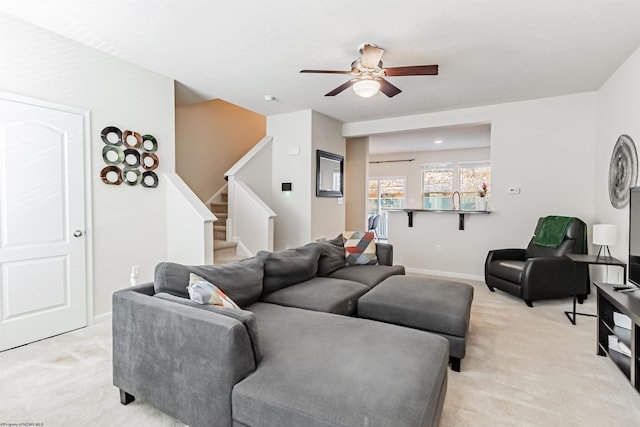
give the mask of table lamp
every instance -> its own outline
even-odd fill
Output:
[[[593,244],[600,246],[596,259],[597,262],[599,258],[601,253],[601,251],[606,262],[607,254],[609,259],[613,258],[612,257],[609,248],[610,245],[615,245],[617,240],[617,226],[613,224],[593,224]]]

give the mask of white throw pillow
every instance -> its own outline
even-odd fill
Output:
[[[200,304],[207,304],[239,309],[236,303],[231,300],[224,292],[214,285],[210,283],[201,277],[193,273],[190,273],[190,280],[187,289],[191,300]]]

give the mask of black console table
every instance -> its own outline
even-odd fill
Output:
[[[636,292],[615,291],[612,284],[600,283],[595,283],[597,290],[597,310],[598,314],[597,339],[597,354],[601,356],[608,356],[620,369],[638,392],[640,391],[640,293]],[[631,350],[631,355],[627,356],[622,353],[609,349],[609,338],[612,335]],[[620,313],[631,319],[630,330],[615,324],[614,313]]]
[[[618,259],[611,257],[599,256],[583,254],[567,254],[566,256],[574,262],[576,269],[578,264],[614,266],[623,267],[623,283],[626,283],[626,263]],[[577,295],[575,267],[574,267],[573,300],[573,311],[564,311],[565,314],[574,326],[576,323],[576,316],[578,315],[592,317],[596,317],[596,315],[584,313],[576,313],[576,303]],[[570,316],[571,313],[574,316]]]

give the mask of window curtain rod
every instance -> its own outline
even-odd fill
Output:
[[[368,163],[373,164],[385,163],[404,162],[411,162],[415,160],[416,159],[402,159],[400,160],[391,160],[375,161],[371,161]]]

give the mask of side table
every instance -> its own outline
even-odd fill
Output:
[[[574,325],[576,324],[576,316],[578,315],[592,317],[597,317],[595,314],[577,313],[576,310],[577,290],[575,276],[576,278],[575,270],[578,264],[614,266],[623,267],[623,283],[626,283],[626,263],[618,259],[608,256],[599,256],[583,254],[568,254],[565,256],[574,262],[573,306],[573,310],[564,312],[570,322]]]

